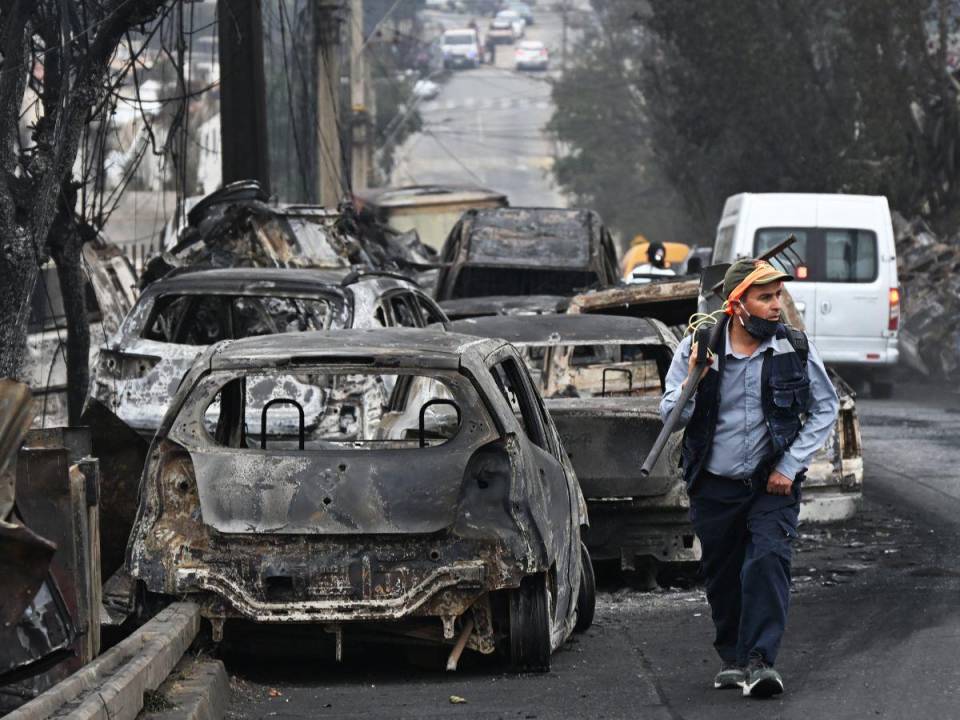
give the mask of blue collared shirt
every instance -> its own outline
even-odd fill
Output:
[[[761,395],[761,374],[765,350],[773,349],[774,354],[793,351],[787,340],[767,339],[749,356],[733,351],[728,332],[724,344],[725,360],[724,374],[720,381],[720,407],[710,455],[706,467],[707,472],[730,478],[748,478],[759,463],[773,455],[773,445],[764,417]],[[810,407],[798,437],[786,451],[775,469],[792,480],[805,467],[825,442],[838,414],[839,402],[836,392],[814,345],[810,341],[807,366],[810,383]],[[681,342],[675,354],[666,378],[664,394],[660,404],[661,417],[665,420],[675,405],[687,374],[692,336],[687,335]],[[684,428],[692,416],[695,406],[695,394],[683,409],[678,428]],[[707,372],[717,372],[715,362]]]

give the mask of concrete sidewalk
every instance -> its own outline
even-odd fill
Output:
[[[6,720],[44,720],[51,717],[91,720],[133,720],[142,709],[145,691],[156,690],[167,677],[195,638],[200,626],[200,613],[196,604],[183,602],[170,605],[130,636],[57,685],[6,716]]]

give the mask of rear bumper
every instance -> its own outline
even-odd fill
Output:
[[[809,523],[832,522],[849,519],[856,515],[862,504],[862,491],[851,492],[831,491],[809,492],[805,489],[802,499],[800,511],[800,521]]]
[[[622,568],[626,570],[633,569],[636,559],[643,557],[652,557],[661,562],[695,562],[700,560],[701,554],[700,544],[695,535],[686,510],[665,511],[638,507],[630,501],[587,501],[591,524],[583,533],[583,539],[593,560],[619,560]]]
[[[179,591],[189,593],[212,592],[212,602],[201,603],[205,614],[237,616],[258,622],[343,622],[396,621],[412,615],[461,615],[485,589],[488,571],[482,560],[456,562],[437,568],[420,579],[402,587],[400,592],[384,596],[378,595],[390,590],[382,586],[374,587],[371,576],[364,577],[364,598],[330,598],[306,600],[268,600],[256,595],[238,581],[207,568],[179,569],[175,575]],[[443,612],[417,612],[421,610],[439,610],[432,601],[445,590]],[[229,605],[229,610],[215,600],[220,598]]]

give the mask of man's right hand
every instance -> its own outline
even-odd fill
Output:
[[[688,379],[694,377],[694,373],[698,351],[698,342],[692,342],[690,355],[688,361]],[[712,353],[708,350],[705,364],[701,372],[701,375],[705,373],[709,367],[713,364],[714,357]]]

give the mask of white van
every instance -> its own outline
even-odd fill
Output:
[[[798,238],[793,248],[805,262],[798,268],[788,290],[802,313],[807,331],[825,362],[836,368],[847,381],[868,380],[873,397],[888,397],[893,389],[888,371],[899,361],[898,338],[900,304],[894,235],[886,197],[836,194],[762,194],[742,193],[726,199],[714,246],[713,263],[729,263],[741,257],[757,257],[793,234]]]

